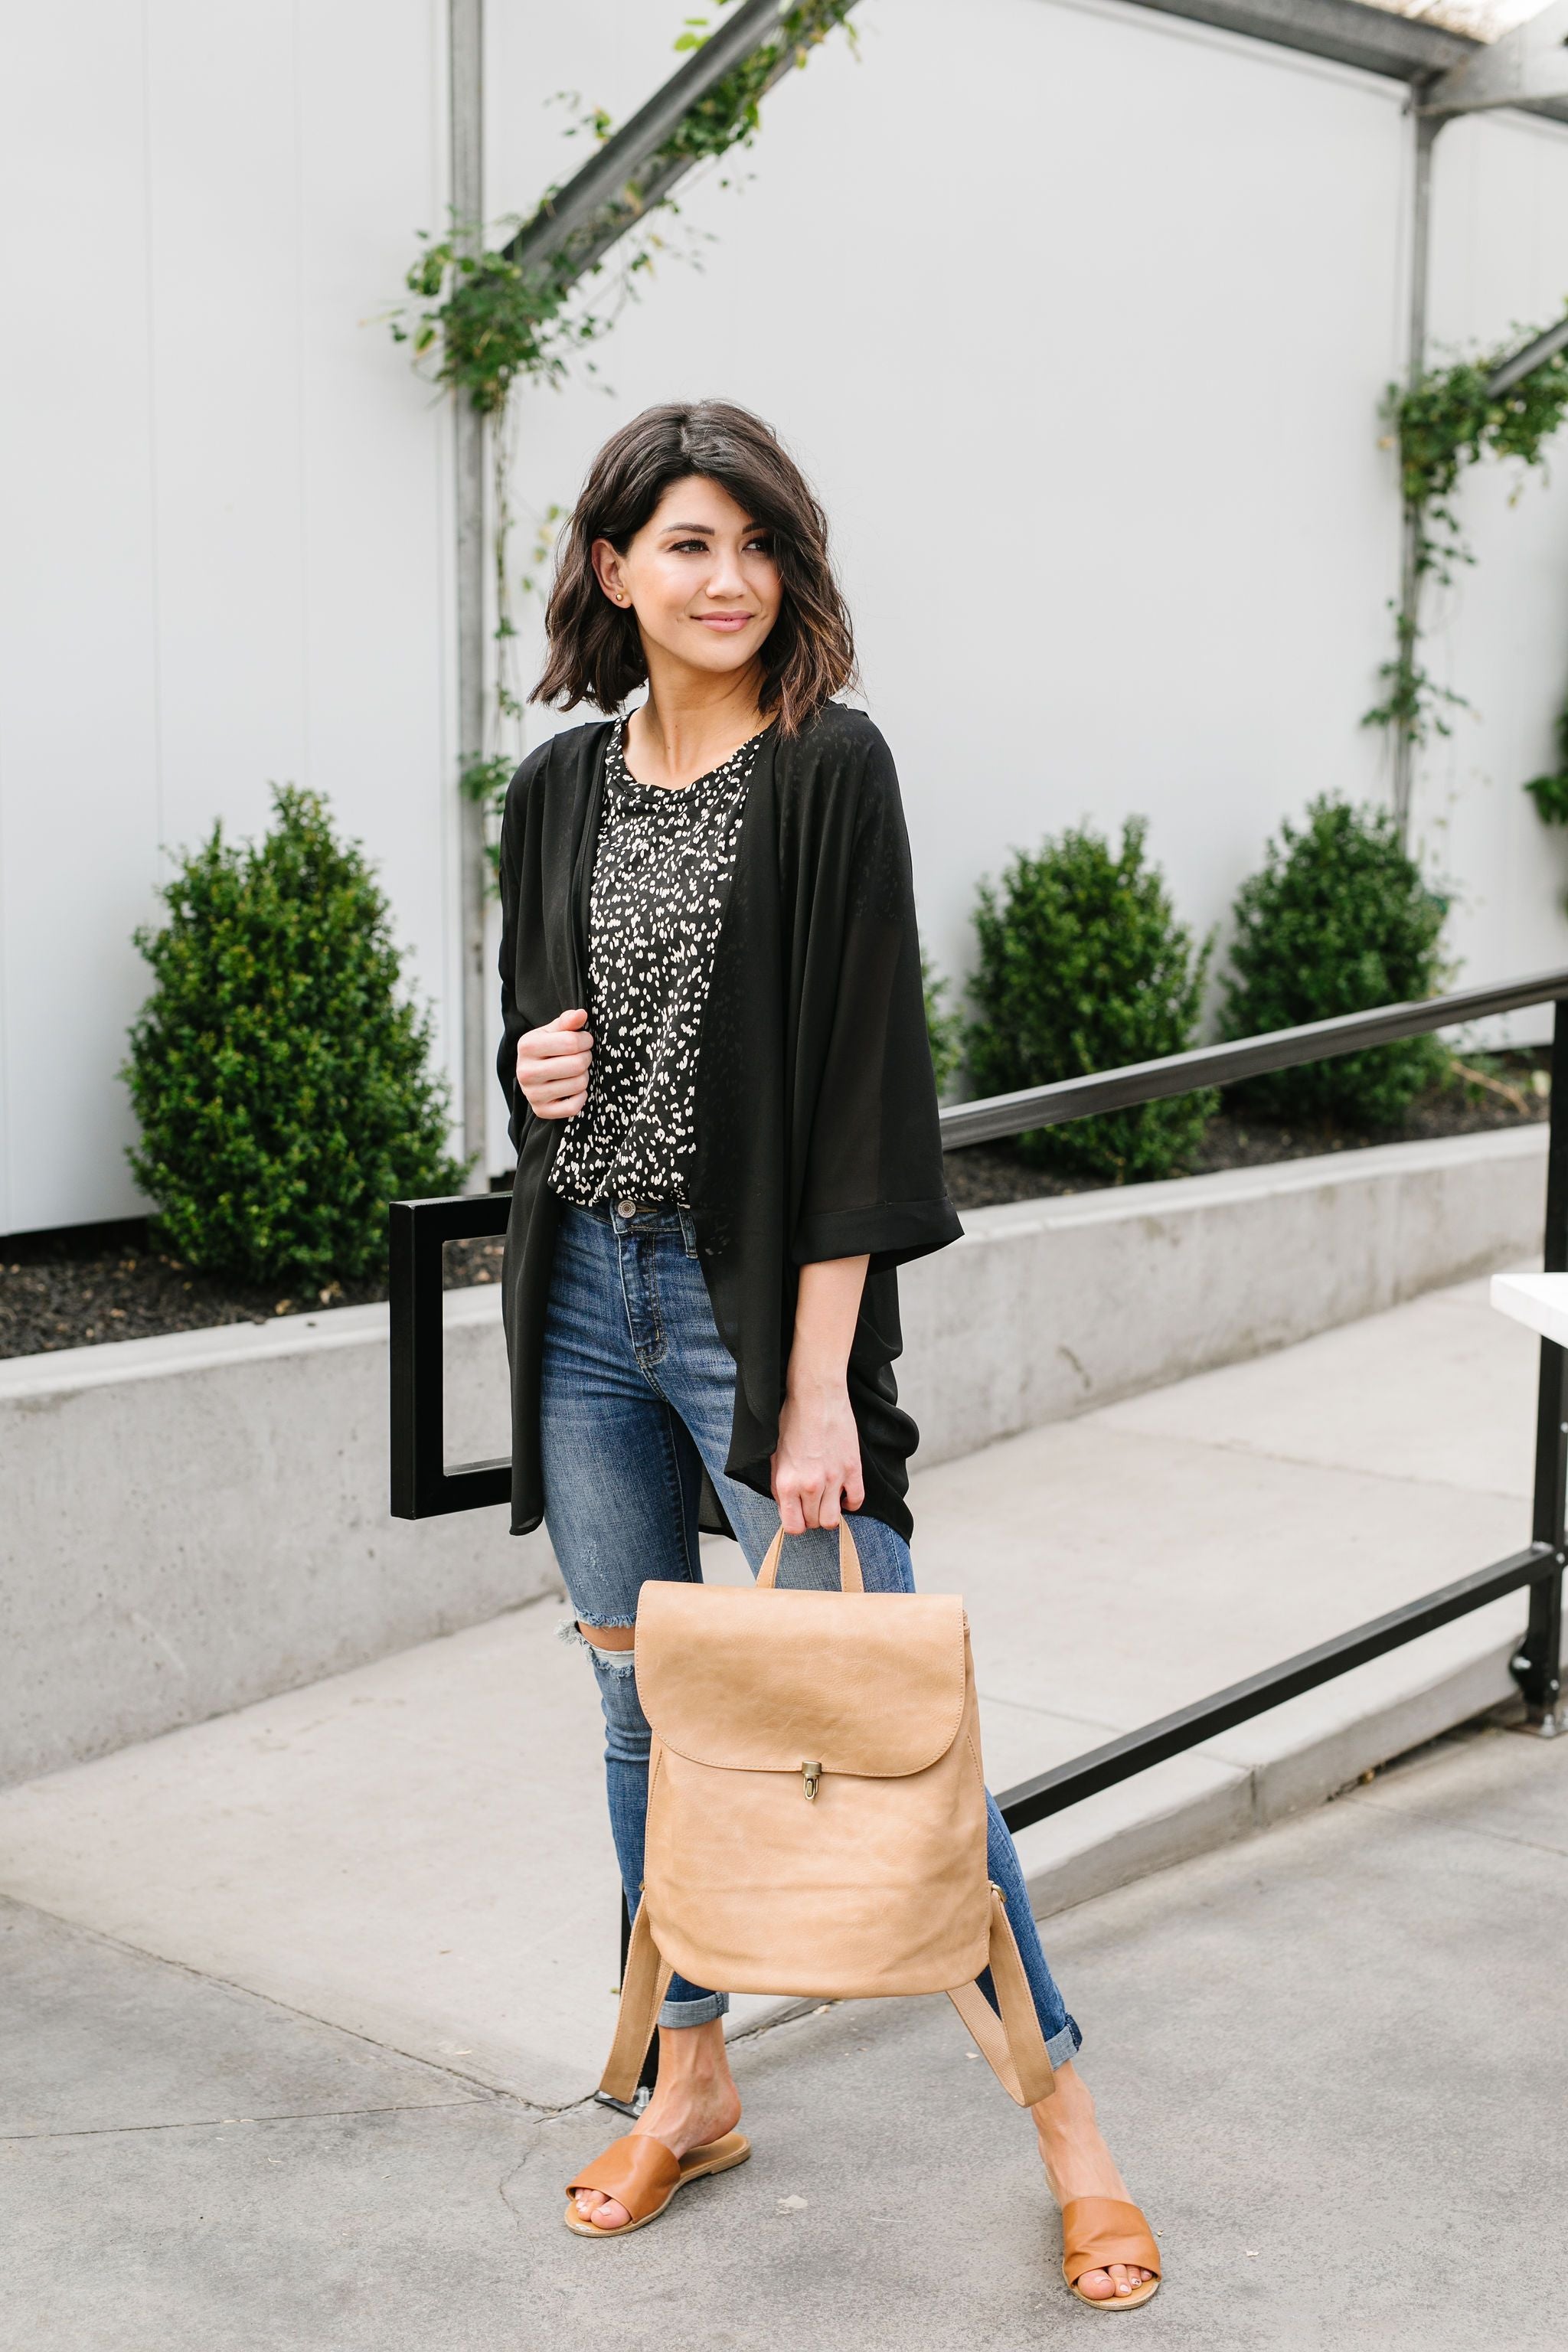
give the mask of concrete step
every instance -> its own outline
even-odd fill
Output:
[[[596,2075],[613,2021],[617,1894],[602,1796],[599,1726],[581,1652],[554,1639],[563,1609],[548,1599],[385,1660],[0,1792],[0,1893],[479,2082],[550,2107],[579,2098]],[[916,1568],[923,1588],[963,1591],[973,1625],[989,1779],[1001,1788],[1516,1549],[1527,1535],[1536,1353],[1528,1335],[1489,1310],[1479,1281],[942,1465],[916,1479]],[[1512,1597],[1030,1830],[1019,1843],[1042,1916],[1316,1801],[1378,1762],[1510,1696],[1505,1661],[1523,1615]],[[731,1545],[707,1549],[710,1573],[737,1581],[745,1572]],[[777,2007],[757,1997],[735,2003],[737,2028]]]

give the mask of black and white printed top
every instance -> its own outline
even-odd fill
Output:
[[[555,1193],[582,1206],[607,1199],[687,1203],[698,1042],[749,783],[763,733],[682,790],[645,785],[629,774],[625,755],[626,719],[619,720],[607,746],[602,815],[591,886],[586,1011],[594,1045],[584,1108],[563,1123],[548,1180]]]

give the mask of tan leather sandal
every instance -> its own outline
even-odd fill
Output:
[[[1142,2210],[1131,2202],[1105,2197],[1086,2197],[1066,2201],[1062,2209],[1063,2276],[1077,2298],[1097,2311],[1126,2311],[1151,2300],[1161,2284],[1160,2252]],[[1108,2270],[1113,2263],[1150,2270],[1154,2275],[1128,2294],[1096,2299],[1082,2293],[1076,2282],[1089,2271]]]
[[[752,2152],[748,2139],[737,2130],[678,2158],[664,2143],[648,2134],[628,2134],[618,2139],[576,2175],[568,2187],[564,2225],[576,2235],[605,2240],[625,2236],[659,2217],[676,2192],[692,2180],[728,2170],[745,2161]],[[621,2204],[632,2218],[619,2228],[606,2228],[581,2216],[573,2201],[578,2189],[596,2189]]]

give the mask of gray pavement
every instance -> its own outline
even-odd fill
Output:
[[[973,2056],[946,2001],[843,2005],[742,2039],[735,2050],[756,2156],[742,2171],[686,2192],[659,2224],[616,2246],[584,2246],[560,2228],[561,2183],[616,2127],[590,2103],[550,2111],[260,1997],[13,1903],[1,1911],[0,2160],[9,2245],[0,2316],[5,2352],[575,2352],[606,2345],[649,2352],[1005,2352],[1079,2340],[1100,2321],[1068,2300],[1030,2128]],[[1063,1913],[1046,1930],[1110,2135],[1166,2247],[1168,2286],[1129,2326],[1145,2347],[1393,2352],[1555,2351],[1568,2334],[1558,2278],[1568,2244],[1568,2018],[1562,1992],[1568,1926],[1568,1747],[1489,1727],[1443,1739],[1331,1804]]]
[[[567,2104],[592,2087],[613,2027],[618,1886],[604,1810],[601,1726],[583,1652],[553,1638],[563,1610],[546,1599],[484,1624],[0,1792],[0,1895],[542,2106]],[[1004,1787],[1514,1549],[1528,1535],[1536,1350],[1529,1334],[1491,1310],[1479,1282],[988,1448],[917,1476],[915,1565],[922,1587],[963,1592],[973,1634],[986,1764],[993,1786]],[[1037,1912],[1057,1912],[1161,1865],[1246,1833],[1504,1698],[1524,1604],[1513,1595],[1025,1832],[1019,1843]],[[706,1573],[743,1580],[734,1546],[707,1547]],[[733,2022],[751,2025],[778,2005],[757,1994],[737,2002]]]

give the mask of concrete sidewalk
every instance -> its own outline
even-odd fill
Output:
[[[613,2023],[618,1895],[604,1811],[598,1717],[583,1653],[553,1639],[563,1611],[545,1601],[462,1633],[0,1794],[0,1894],[539,2105],[574,2102],[595,2081]],[[1536,1351],[1528,1334],[1489,1309],[1479,1282],[987,1449],[918,1477],[916,1567],[924,1587],[963,1590],[973,1623],[989,1777],[1000,1788],[1516,1549],[1527,1534]],[[1026,1832],[1020,1844],[1042,1915],[1279,1817],[1510,1694],[1505,1657],[1522,1621],[1523,1601],[1513,1597]],[[744,1574],[731,1546],[713,1546],[713,1574]],[[736,2023],[755,2022],[770,2003],[737,2002]]]
[[[976,2059],[945,2000],[844,2005],[741,2039],[735,2058],[756,2153],[744,2169],[685,2194],[661,2222],[614,2249],[584,2246],[561,2229],[562,2183],[616,2128],[593,2104],[553,2114],[16,1906],[0,1907],[0,2136],[9,2242],[0,2335],[5,2352],[997,2352],[1083,2341],[1099,2323],[1068,2299],[1031,2129]],[[1051,1939],[1108,2131],[1163,2244],[1168,2284],[1134,2325],[1139,2345],[1181,2352],[1556,2352],[1568,2171],[1568,2024],[1561,1990],[1568,1918],[1568,1745],[1491,1728],[1442,1741],[1331,1806],[1080,1906],[1052,1922]]]

